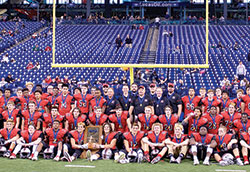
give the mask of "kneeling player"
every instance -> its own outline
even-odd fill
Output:
[[[174,131],[174,136],[169,139],[165,140],[165,144],[167,144],[169,151],[168,151],[170,159],[170,163],[176,163],[180,164],[182,159],[186,155],[188,147],[189,140],[187,136],[183,134],[183,125],[179,124],[175,124]],[[175,158],[177,155],[178,157],[175,160]]]
[[[62,157],[62,160],[66,159],[68,162],[72,162],[72,161],[77,159],[78,158],[79,158],[83,151],[83,149],[87,149],[88,148],[88,144],[83,144],[84,140],[84,136],[85,124],[83,122],[79,122],[77,125],[77,130],[70,131],[68,136],[70,141],[70,144],[64,144],[63,149],[64,157]]]
[[[213,148],[215,148],[217,144],[215,140],[215,136],[211,135],[213,134],[208,134],[208,130],[206,126],[201,126],[199,130],[199,133],[195,133],[191,134],[190,142],[191,148],[191,152],[193,155],[194,165],[198,165],[199,163],[199,159],[204,159],[203,164],[205,165],[209,165],[209,161],[210,157],[213,152]],[[205,157],[201,155],[206,155],[206,157]]]
[[[146,161],[150,162],[149,150],[149,146],[151,150],[151,157],[154,157],[151,162],[153,164],[154,164],[160,161],[160,159],[164,156],[167,151],[167,147],[165,146],[164,142],[168,137],[168,135],[166,131],[162,131],[163,129],[163,128],[162,124],[158,123],[154,123],[152,127],[152,131],[149,131],[147,137],[145,137],[144,136],[143,141],[145,144],[145,150],[144,152],[145,156],[144,156]]]
[[[119,133],[117,132],[112,132],[112,129],[110,124],[108,123],[104,123],[103,126],[103,134],[104,132],[103,139],[103,143],[102,145],[96,144],[94,146],[95,148],[100,149],[96,154],[92,155],[90,150],[87,151],[87,158],[91,161],[96,160],[100,158],[105,159],[110,159],[114,157],[115,160],[117,161],[119,157],[119,156],[116,145],[117,141],[119,138]]]
[[[41,131],[35,130],[35,125],[33,124],[29,124],[28,129],[21,132],[21,139],[20,137],[17,141],[17,145],[10,157],[10,159],[15,159],[17,154],[21,149],[20,156],[22,158],[27,158],[31,160],[38,160],[38,153],[37,148],[39,144],[42,140],[43,139],[43,135]]]
[[[8,119],[6,122],[6,128],[1,129],[0,132],[0,151],[3,156],[9,158],[13,149],[15,148],[16,143],[15,143],[18,138],[19,140],[20,134],[20,130],[16,128],[14,128],[14,121],[12,119]]]
[[[237,165],[243,165],[242,161],[240,160],[239,151],[237,143],[236,135],[228,134],[227,133],[227,129],[225,126],[221,126],[218,131],[218,135],[216,137],[217,146],[217,150],[214,154],[215,160],[222,166],[230,165],[234,163],[232,160],[227,160],[222,158],[224,154],[228,154],[226,153],[232,154],[235,156]]]
[[[249,163],[248,156],[249,156],[248,152],[250,148],[250,127],[248,127],[248,132],[241,133],[241,137],[240,141],[241,139],[240,143],[242,147],[242,153],[244,161],[244,165],[248,165]]]

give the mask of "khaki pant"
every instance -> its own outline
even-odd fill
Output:
[[[181,155],[181,153],[185,156],[187,152],[188,148],[188,146],[182,146],[175,149],[172,148],[175,146],[171,145],[166,146],[168,147],[168,154],[173,154],[175,156],[179,156],[180,153]]]

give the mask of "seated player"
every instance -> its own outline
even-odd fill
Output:
[[[87,149],[88,148],[88,144],[83,144],[84,140],[84,135],[85,125],[83,122],[79,122],[78,124],[77,122],[77,126],[76,130],[74,130],[70,131],[68,136],[69,140],[69,143],[65,143],[63,146],[63,151],[64,157],[60,158],[63,160],[65,159],[66,160],[69,162],[71,162],[76,159],[79,158],[83,151],[83,149]]]
[[[209,112],[206,113],[202,116],[208,120],[208,133],[210,134],[214,134],[214,135],[218,133],[218,130],[220,125],[223,121],[221,120],[223,120],[223,116],[219,114],[217,114],[217,109],[216,107],[212,105],[210,108]]]
[[[176,123],[174,129],[174,135],[170,137],[170,139],[165,140],[165,143],[168,147],[168,154],[170,158],[170,163],[176,163],[180,164],[182,159],[184,158],[187,152],[188,148],[189,139],[188,139],[187,135],[183,134],[183,125]],[[178,158],[175,158],[176,157]]]
[[[178,116],[176,114],[172,114],[172,107],[169,105],[168,104],[165,108],[165,114],[159,116],[159,120],[161,124],[162,122],[163,126],[163,130],[167,131],[169,135],[173,135],[174,133],[174,126],[176,122],[177,124],[178,120]]]
[[[64,120],[64,116],[60,115],[58,111],[58,107],[56,106],[52,106],[51,110],[51,114],[45,113],[44,113],[42,117],[43,125],[43,133],[46,129],[47,128],[52,128],[52,126],[54,121],[57,120],[60,122],[60,128],[62,128],[62,125]]]
[[[249,154],[248,154],[250,147],[250,127],[247,128],[248,131],[246,132],[241,132],[240,135],[241,133],[240,139],[240,143],[242,147],[242,153],[244,161],[244,165],[249,165]]]
[[[109,119],[111,123],[111,127],[112,125],[114,129],[114,131],[119,131],[123,133],[129,131],[130,128],[131,130],[131,124],[129,116],[128,111],[123,111],[121,106],[119,104],[116,108],[116,113],[114,114],[109,115]]]
[[[145,160],[154,164],[160,161],[162,157],[166,154],[167,150],[168,150],[164,143],[165,140],[168,139],[168,135],[167,131],[163,131],[163,127],[162,124],[158,123],[154,123],[152,127],[152,131],[149,131],[147,137],[144,137],[142,141],[145,143],[144,156],[144,158]],[[151,157],[150,159],[149,153],[150,151]],[[153,160],[150,160],[151,159]]]
[[[30,124],[30,122],[34,122],[33,123],[36,127],[36,129],[40,129],[42,113],[37,111],[36,109],[36,105],[34,101],[30,101],[28,104],[28,110],[22,111],[21,114],[23,119],[22,122],[21,129],[23,130],[27,130],[28,128],[28,124]]]
[[[76,109],[75,107],[72,111],[72,113],[67,113],[65,117],[66,118],[65,123],[65,129],[69,131],[74,130],[77,128],[77,124],[80,122],[81,122],[85,123],[87,118],[87,116],[83,114],[82,115],[80,109],[76,107]]]
[[[140,128],[137,122],[132,125],[132,129],[131,132],[127,132],[123,134],[123,137],[125,149],[124,149],[119,152],[122,157],[118,162],[121,163],[138,162],[138,163],[142,162],[143,158],[142,144],[143,146],[142,138],[146,136],[144,132],[139,130],[141,129]]]
[[[112,128],[110,124],[108,123],[104,123],[103,126],[103,144],[99,145],[100,144],[94,144],[94,148],[98,149],[100,150],[96,153],[92,155],[90,150],[87,151],[87,158],[91,161],[96,160],[101,158],[104,159],[112,159],[114,158],[116,162],[119,158],[119,154],[116,146],[119,138],[119,133],[117,132],[112,132]]]
[[[1,129],[0,132],[0,146],[2,151],[4,151],[4,152],[3,156],[9,158],[13,149],[15,148],[16,144],[16,140],[19,139],[20,135],[20,130],[16,128],[14,128],[14,124],[13,120],[9,119],[6,122],[6,128]]]
[[[22,158],[27,158],[34,161],[38,160],[38,156],[39,152],[37,150],[38,145],[40,144],[43,139],[43,135],[42,131],[36,130],[36,128],[34,124],[29,124],[28,129],[29,130],[25,130],[21,131],[21,136],[17,141],[17,145],[14,150],[10,157],[10,159],[15,159],[17,154],[21,149],[20,156]],[[25,151],[31,152],[26,156],[22,156],[22,152],[27,152]],[[27,149],[29,150],[26,150]]]
[[[14,122],[15,128],[19,128],[20,120],[20,110],[16,109],[15,110],[15,105],[13,101],[9,101],[7,104],[7,110],[5,110],[1,113],[3,114],[0,114],[0,120],[2,117],[4,124],[4,128],[6,128],[6,122],[8,119],[12,119]]]
[[[242,113],[241,115],[241,119],[239,120],[235,120],[233,125],[235,126],[236,133],[240,134],[239,135],[243,132],[247,132],[247,130],[250,126],[250,120],[248,118],[248,114],[246,113]]]
[[[183,121],[182,124],[184,125],[188,125],[188,133],[189,137],[192,133],[197,133],[200,126],[207,125],[208,120],[206,118],[202,117],[202,111],[200,107],[195,107],[194,109],[194,113],[190,113]]]
[[[96,106],[98,107],[95,107],[94,113],[90,113],[89,116],[90,124],[93,125],[102,125],[108,120],[108,116],[102,113],[102,108],[100,106]]]
[[[147,132],[151,130],[152,125],[156,122],[158,118],[157,116],[153,114],[153,107],[151,106],[146,106],[144,112],[146,113],[144,114],[142,113],[138,114],[138,123],[140,127],[141,125],[141,131]]]
[[[226,111],[220,114],[223,116],[223,122],[228,131],[234,132],[235,128],[234,123],[235,120],[240,120],[241,116],[241,114],[237,112],[236,113],[235,103],[230,103],[229,106],[228,111]]]
[[[190,142],[191,148],[191,152],[193,156],[194,163],[192,164],[197,165],[199,164],[199,160],[204,160],[203,163],[205,165],[210,165],[209,160],[213,152],[213,148],[215,148],[217,144],[215,140],[215,136],[212,134],[208,134],[208,130],[206,126],[201,126],[199,130],[199,133],[195,133],[191,134]],[[211,113],[211,108],[210,111]]]
[[[236,159],[236,164],[241,166],[243,164],[240,158],[239,152],[236,135],[231,134],[227,134],[227,129],[225,126],[221,126],[218,131],[218,135],[216,135],[217,149],[214,153],[214,157],[215,159],[221,166],[225,166],[230,165],[234,163],[233,161],[227,161],[223,159],[222,160],[223,155],[228,153],[234,155]]]
[[[54,121],[53,122],[53,128],[48,128],[46,129],[44,135],[45,133],[45,140],[49,142],[49,144],[43,142],[43,147],[45,148],[44,153],[44,158],[46,159],[50,159],[54,158],[55,161],[59,161],[60,159],[61,154],[63,146],[63,142],[67,135],[67,131],[64,129],[60,129],[60,121],[56,120]],[[54,154],[56,154],[55,158],[54,155]]]

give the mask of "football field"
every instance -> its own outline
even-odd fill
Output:
[[[88,162],[85,158],[84,160],[80,159],[75,161],[71,163],[65,162],[59,161],[61,162],[57,162],[50,160],[45,160],[41,158],[36,162],[24,159],[20,159],[12,160],[4,158],[0,158],[0,172],[69,172],[67,171],[74,172],[80,172],[84,171],[93,172],[124,172],[122,171],[131,172],[139,171],[148,172],[160,172],[164,171],[165,172],[169,171],[178,172],[215,172],[219,170],[229,170],[227,171],[235,170],[235,172],[244,172],[250,171],[250,166],[245,166],[241,167],[236,165],[224,167],[220,167],[219,165],[215,164],[209,165],[211,166],[206,166],[202,165],[194,166],[193,165],[191,160],[185,160],[180,164],[170,164],[167,159],[167,162],[160,162],[154,165],[147,163],[143,163],[139,164],[135,163],[131,164],[117,164],[110,160],[101,160],[93,162]],[[74,165],[89,166],[93,166],[96,168],[78,167],[65,167],[65,165]]]

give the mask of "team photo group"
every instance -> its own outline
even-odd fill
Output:
[[[220,88],[214,89],[207,89],[203,88],[196,90],[191,87],[187,89],[187,94],[182,97],[175,92],[176,85],[169,82],[164,89],[153,83],[146,85],[133,84],[129,85],[125,84],[120,85],[118,89],[105,83],[94,86],[82,84],[70,89],[68,84],[59,81],[57,85],[50,85],[45,89],[40,85],[35,85],[31,82],[27,82],[24,88],[18,88],[14,90],[6,88],[0,92],[0,156],[11,159],[21,158],[35,161],[42,158],[57,161],[66,161],[71,162],[84,156],[90,161],[105,159],[111,159],[115,162],[123,164],[130,163],[148,163],[155,164],[161,161],[179,164],[187,157],[193,165],[210,165],[212,161],[224,166],[235,164],[240,166],[249,165],[250,133],[250,122],[248,118],[250,114],[250,86],[244,89],[237,89],[237,97],[230,97],[228,92]],[[87,126],[98,126],[102,127],[101,144],[84,140]]]

